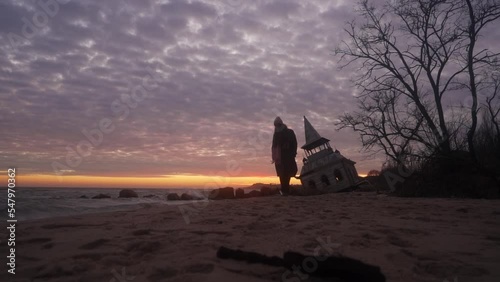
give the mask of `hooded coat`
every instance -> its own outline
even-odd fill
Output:
[[[291,177],[295,176],[298,170],[297,165],[295,161],[295,157],[297,153],[297,142],[296,137],[294,131],[286,127],[286,125],[282,125],[285,127],[281,130],[274,132],[272,144],[272,150],[273,160],[275,163],[275,167],[277,175],[281,177]]]

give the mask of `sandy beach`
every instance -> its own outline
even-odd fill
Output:
[[[281,256],[287,249],[313,255],[315,251],[351,257],[380,267],[388,281],[500,281],[500,200],[400,198],[369,192],[346,193],[304,197],[292,196],[286,197],[276,196],[245,199],[212,201],[185,205],[181,208],[175,205],[152,205],[136,211],[107,213],[19,222],[16,231],[16,275],[6,274],[5,263],[0,280],[6,281],[235,281],[309,281],[293,274],[285,274],[287,269],[216,258],[216,251],[221,246]],[[0,248],[3,255],[7,252],[5,241]]]

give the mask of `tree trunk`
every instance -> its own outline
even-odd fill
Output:
[[[474,144],[474,138],[476,130],[477,124],[477,87],[475,79],[474,62],[474,49],[477,37],[476,32],[476,20],[473,8],[470,0],[466,0],[468,8],[470,24],[469,29],[469,45],[467,57],[468,68],[470,88],[472,100],[472,104],[470,110],[472,123],[470,128],[467,133],[468,148],[473,162],[477,164],[477,158],[475,149]]]

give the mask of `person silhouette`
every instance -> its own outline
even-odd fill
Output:
[[[297,142],[295,134],[293,130],[288,128],[283,122],[279,115],[274,121],[275,130],[274,131],[272,145],[272,163],[274,163],[277,175],[280,179],[281,191],[283,195],[288,195],[290,192],[290,178],[296,175],[298,169],[295,160],[297,152]]]

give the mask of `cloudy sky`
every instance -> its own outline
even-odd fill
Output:
[[[36,185],[35,176],[39,177],[40,184],[49,185],[57,171],[64,180],[56,185],[79,185],[70,181],[71,177],[84,176],[91,182],[91,177],[125,177],[160,179],[162,187],[179,185],[168,179],[190,176],[200,181],[189,185],[200,185],[203,176],[231,176],[230,182],[258,177],[264,181],[275,178],[274,167],[270,163],[270,146],[274,119],[278,114],[297,134],[299,146],[304,143],[303,118],[304,114],[322,135],[332,140],[332,144],[346,156],[356,161],[359,174],[380,168],[382,158],[369,158],[362,151],[357,135],[348,131],[335,132],[334,122],[339,115],[354,108],[354,91],[349,80],[352,75],[348,70],[339,71],[332,51],[345,36],[343,32],[344,23],[355,17],[352,1],[316,1],[170,0],[43,1],[52,5],[41,6],[39,1],[0,0],[0,122],[2,130],[0,149],[1,171],[12,166],[18,168],[18,177],[26,177],[26,184]],[[302,154],[300,150],[297,158],[300,169]]]

